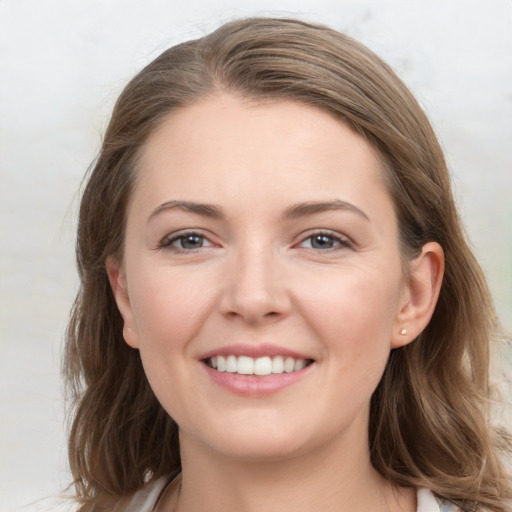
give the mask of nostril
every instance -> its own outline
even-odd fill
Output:
[[[269,311],[269,312],[260,314],[260,315],[249,312],[244,312],[235,310],[225,311],[225,317],[229,319],[234,321],[238,319],[246,322],[250,324],[254,324],[262,322],[271,322],[276,321],[281,318],[283,314],[277,311]]]
[[[261,321],[275,321],[288,313],[290,308],[290,302],[285,291],[282,286],[277,286],[274,281],[269,282],[267,274],[265,279],[261,278],[257,279],[251,275],[251,279],[247,278],[243,279],[234,279],[233,282],[228,282],[226,288],[223,292],[219,306],[220,312],[230,319],[239,319],[243,318],[247,323],[257,323]]]

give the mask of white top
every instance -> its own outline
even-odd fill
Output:
[[[448,503],[439,502],[429,490],[424,488],[419,488],[417,491],[417,512],[455,512],[459,509],[455,505]]]
[[[167,478],[161,478],[151,483],[136,493],[123,512],[151,512],[153,511],[160,496],[169,482]],[[417,512],[455,512],[458,510],[455,505],[438,501],[428,489],[422,488],[417,489]]]

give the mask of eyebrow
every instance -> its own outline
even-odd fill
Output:
[[[368,221],[371,219],[360,209],[351,203],[337,199],[331,201],[317,202],[306,202],[293,205],[286,209],[282,216],[283,220],[291,220],[328,211],[339,210],[345,210],[352,211]],[[222,219],[226,217],[219,206],[211,204],[194,202],[193,201],[171,200],[158,206],[149,216],[148,222],[156,216],[165,211],[176,209],[215,219]]]
[[[351,203],[337,199],[325,202],[307,202],[294,205],[286,209],[283,215],[283,219],[288,220],[302,217],[333,210],[346,210],[354,212],[366,220],[370,221],[369,217],[360,209]]]
[[[165,211],[177,209],[206,217],[219,219],[225,217],[220,207],[211,204],[199,203],[191,201],[171,200],[160,205],[149,215],[148,222],[156,216]]]

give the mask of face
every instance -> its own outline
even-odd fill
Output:
[[[377,155],[360,134],[321,110],[288,101],[257,103],[227,95],[209,97],[170,116],[150,138],[142,155],[136,186],[128,209],[124,259],[109,270],[116,298],[125,323],[125,340],[139,351],[150,383],[161,404],[179,425],[181,442],[230,457],[284,457],[302,453],[320,446],[348,446],[365,449],[370,398],[381,377],[391,348],[398,345],[399,317],[408,295],[398,245],[397,222]]]

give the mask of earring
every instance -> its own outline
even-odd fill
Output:
[[[407,335],[407,330],[403,328],[403,329],[400,330],[400,335]]]

